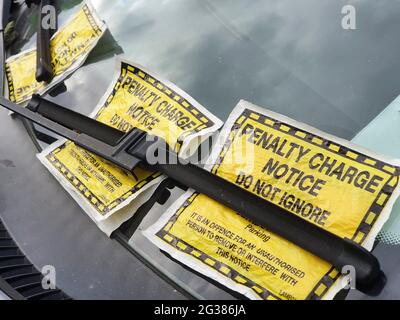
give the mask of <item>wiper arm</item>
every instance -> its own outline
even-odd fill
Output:
[[[178,155],[167,147],[165,141],[138,129],[125,133],[85,116],[46,100],[35,94],[26,108],[22,108],[0,97],[0,105],[70,140],[79,146],[130,172],[136,167],[140,165],[150,170],[159,171],[182,184],[204,194],[239,213],[253,222],[282,237],[331,264],[340,271],[345,266],[354,266],[357,289],[369,295],[377,295],[384,287],[386,279],[375,256],[370,252],[356,243],[333,234],[287,211],[272,203],[268,202],[230,182],[199,167],[179,159]],[[167,154],[166,159],[174,159],[174,163],[164,163],[148,164],[147,155],[150,149]]]

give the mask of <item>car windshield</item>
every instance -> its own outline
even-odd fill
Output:
[[[84,65],[46,96],[51,100],[85,114],[90,114],[111,82],[115,64],[115,55],[121,54],[170,80],[198,101],[211,112],[224,121],[241,98],[342,138],[351,139],[389,104],[398,94],[398,84],[400,46],[397,35],[400,25],[400,3],[396,1],[379,1],[367,0],[357,3],[358,17],[356,30],[345,30],[341,24],[343,2],[311,0],[300,1],[284,0],[253,1],[237,0],[155,0],[116,1],[92,0],[93,5],[110,30],[90,55]],[[161,276],[191,297],[211,299],[232,299],[240,296],[189,269],[161,251],[142,235],[141,231],[151,225],[183,191],[175,188],[165,204],[155,204],[151,210],[145,209],[112,235]],[[36,45],[36,18],[34,12],[26,8],[16,26],[20,37],[8,51],[9,56]],[[62,1],[59,25],[75,12],[80,1]],[[42,148],[47,145],[38,139],[37,144]]]

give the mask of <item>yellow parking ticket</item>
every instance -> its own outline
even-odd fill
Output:
[[[193,148],[193,144],[200,144],[202,140],[215,132],[222,126],[222,122],[208,111],[192,98],[173,84],[165,80],[141,66],[123,59],[117,59],[116,68],[114,79],[92,114],[97,120],[125,132],[138,128],[158,136],[162,136],[171,147],[182,154]],[[165,177],[158,172],[150,172],[137,167],[132,173],[120,169],[95,155],[64,140],[54,143],[40,154],[39,158],[43,163],[70,193],[88,214],[97,222],[105,220],[137,198],[139,194],[156,185]],[[115,220],[114,224],[116,229],[122,221]],[[110,226],[106,232],[110,234]],[[126,214],[124,219],[130,218]]]
[[[8,89],[9,100],[16,103],[21,103],[29,99],[35,93],[42,93],[59,83],[81,66],[90,52],[106,30],[106,26],[104,22],[100,20],[89,1],[85,1],[67,23],[60,28],[52,37],[50,43],[51,63],[54,75],[53,79],[48,85],[44,82],[37,82],[35,78],[36,66],[36,48],[29,49],[7,59],[5,66]]]
[[[399,192],[400,160],[392,160],[311,127],[242,100],[231,114],[222,131],[219,144],[213,151],[208,167],[213,173],[308,221],[343,238],[350,239],[370,250],[377,234],[388,217]],[[151,241],[180,261],[211,278],[253,299],[331,299],[346,283],[340,273],[328,263],[248,220],[213,200],[192,190],[183,195],[145,234]]]

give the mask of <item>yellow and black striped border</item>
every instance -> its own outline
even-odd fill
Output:
[[[106,205],[102,202],[102,200],[92,193],[90,189],[65,166],[62,162],[57,159],[56,154],[63,150],[66,146],[73,142],[67,142],[47,155],[46,158],[68,181],[77,190],[78,190],[82,197],[84,197],[96,210],[100,215],[105,215],[128,198],[140,190],[152,181],[162,174],[159,172],[155,172],[151,175],[145,179],[138,182],[134,187],[118,198],[112,201],[110,204]]]
[[[13,79],[9,64],[7,63],[5,63],[5,71],[7,79],[8,89],[9,100],[12,102],[16,102]]]
[[[320,280],[314,287],[310,293],[307,297],[306,300],[319,300],[325,295],[335,282],[337,280],[338,280],[341,275],[338,270],[332,267]]]
[[[121,70],[120,75],[111,92],[103,106],[100,108],[95,117],[96,118],[108,107],[124,80],[128,72],[133,73],[152,85],[153,87],[167,95],[172,99],[180,104],[184,108],[190,112],[195,118],[199,120],[200,124],[195,128],[189,132],[185,132],[185,137],[191,133],[199,131],[214,125],[214,123],[196,108],[180,95],[144,71],[138,68],[123,62],[121,65]],[[55,155],[63,149],[70,142],[66,142],[61,146],[50,153],[46,156],[47,160],[79,191],[82,196],[88,200],[91,204],[100,214],[104,215],[153,180],[161,175],[161,173],[156,172],[138,184],[132,189],[108,205],[106,205],[88,189],[82,181],[81,181],[70,172],[67,167],[58,160]],[[181,148],[183,141],[177,141],[175,148],[177,151]]]
[[[186,99],[162,82],[138,67],[129,64],[125,62],[121,63],[120,75],[113,88],[102,107],[100,108],[95,117],[96,118],[110,105],[117,92],[127,76],[131,74],[138,77],[149,84],[159,92],[167,96],[179,104],[183,109],[188,111],[195,118],[200,122],[196,127],[189,131],[184,131],[180,138],[181,140],[177,141],[174,150],[178,153],[183,143],[183,139],[191,134],[199,132],[204,129],[212,127],[215,123],[194,106]]]
[[[8,89],[9,99],[11,102],[18,103],[25,100],[30,98],[32,94],[36,92],[40,89],[40,85],[38,83],[37,88],[33,88],[32,92],[24,94],[17,100],[15,92],[13,77],[11,69],[9,63],[5,63],[5,71],[7,79]],[[17,59],[25,57],[31,55],[35,51],[31,50],[28,50],[28,51],[21,54]]]
[[[245,120],[249,118],[269,127],[282,132],[299,138],[307,142],[318,146],[326,150],[332,151],[344,157],[380,170],[392,176],[382,189],[373,203],[354,234],[352,240],[360,244],[364,241],[398,183],[399,179],[400,168],[372,158],[319,136],[314,135],[287,124],[248,109],[246,109],[233,125],[231,133],[222,150],[212,170],[213,174],[217,174],[219,168],[227,152]],[[195,258],[229,278],[252,289],[258,295],[263,299],[280,299],[264,288],[239,273],[230,267],[209,256],[203,252],[191,246],[183,240],[178,238],[169,232],[181,213],[190,205],[199,194],[195,192],[176,212],[167,223],[156,235],[161,239],[176,249],[189,255]],[[320,300],[332,286],[340,276],[339,271],[332,267],[320,280],[314,287],[306,299],[309,300]]]

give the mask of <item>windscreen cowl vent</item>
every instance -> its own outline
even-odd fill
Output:
[[[0,290],[2,291],[12,299],[41,300],[71,300],[71,298],[59,289],[44,289],[42,286],[43,275],[36,269],[19,248],[8,232],[0,218]]]

